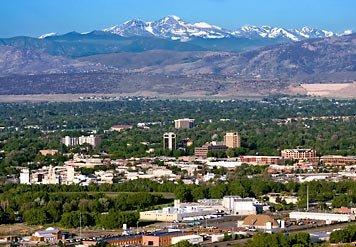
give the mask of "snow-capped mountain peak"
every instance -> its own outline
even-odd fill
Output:
[[[117,25],[103,30],[104,31],[127,37],[132,36],[152,36],[160,38],[184,41],[187,41],[196,38],[212,39],[233,37],[237,38],[260,39],[280,39],[288,41],[298,41],[311,38],[319,38],[330,37],[336,35],[344,35],[352,33],[352,31],[348,30],[340,34],[336,34],[330,31],[312,28],[307,26],[297,29],[289,29],[278,27],[273,27],[265,25],[261,26],[249,25],[244,25],[236,30],[229,30],[204,22],[190,23],[175,15],[170,15],[159,19],[161,20],[146,22],[137,18],[126,22],[121,25]]]
[[[346,30],[340,35],[349,35],[353,33],[354,32],[350,29]]]
[[[49,37],[58,35],[59,34],[55,32],[51,32],[51,33],[44,34],[38,37],[39,39],[43,39]]]

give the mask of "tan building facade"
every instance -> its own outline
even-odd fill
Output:
[[[320,160],[323,164],[328,165],[344,166],[349,165],[355,165],[356,163],[356,156],[349,156],[331,155],[321,156]]]
[[[312,149],[285,149],[281,151],[281,155],[283,159],[300,160],[304,160],[315,161],[316,159],[316,151]]]
[[[239,134],[236,132],[227,132],[224,137],[224,145],[228,147],[229,148],[237,148],[241,147],[241,142]]]
[[[207,158],[209,152],[225,152],[227,149],[228,148],[224,145],[213,145],[209,143],[207,143],[200,147],[197,147],[196,146],[194,155],[197,157],[202,158]]]

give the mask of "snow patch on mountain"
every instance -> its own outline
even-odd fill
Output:
[[[43,39],[49,37],[58,35],[59,34],[55,32],[51,32],[51,33],[44,34],[38,37],[39,39]]]

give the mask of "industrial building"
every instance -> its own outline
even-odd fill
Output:
[[[152,221],[175,222],[179,222],[184,220],[188,218],[199,217],[204,217],[204,216],[216,214],[218,210],[221,210],[221,204],[210,205],[201,203],[182,203],[178,200],[174,200],[174,207],[167,207],[160,210],[146,211],[140,212],[140,221]]]
[[[235,196],[225,196],[222,200],[222,204],[227,213],[235,215],[254,215],[262,211],[262,206],[256,199],[252,198],[243,198]]]
[[[292,212],[288,215],[290,219],[298,220],[302,220],[306,219],[311,220],[317,220],[324,221],[327,223],[325,224],[330,224],[334,222],[348,222],[354,220],[355,220],[355,215],[347,214],[326,213],[308,212]]]
[[[182,203],[178,200],[174,201],[174,207],[166,207],[162,209],[158,210],[146,211],[140,212],[140,221],[153,221],[174,222],[189,221],[200,220],[208,218],[218,217],[218,214],[223,212],[232,215],[249,215],[256,214],[263,211],[263,205],[259,203],[256,199],[252,198],[243,198],[236,196],[227,196],[222,199],[208,199],[200,200],[196,203]]]

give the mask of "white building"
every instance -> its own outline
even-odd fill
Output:
[[[68,147],[70,146],[74,146],[79,144],[79,139],[76,137],[64,136],[66,137],[62,138],[61,142],[66,146]]]
[[[102,139],[98,136],[92,135],[88,136],[84,136],[76,137],[65,136],[63,139],[62,137],[62,143],[66,146],[71,147],[69,146],[74,146],[79,145],[88,144],[95,148],[96,147],[100,144],[101,140]]]
[[[65,184],[69,185],[74,183],[75,175],[74,167],[65,165],[63,166],[45,166],[39,169],[31,171],[30,173],[29,169],[23,169],[20,174],[20,183],[23,184]]]
[[[194,127],[194,125],[195,119],[183,118],[185,119],[180,119],[174,120],[175,124],[175,128],[178,129],[189,129]]]
[[[207,162],[207,165],[210,167],[221,167],[229,169],[236,169],[234,168],[238,167],[242,165],[242,162],[238,161],[230,161],[226,160],[228,161],[211,161]]]
[[[182,241],[187,241],[192,244],[199,244],[203,242],[203,237],[199,235],[184,235],[186,236],[182,236],[172,237],[171,239],[171,243],[172,245]]]
[[[204,219],[204,216],[213,215],[223,208],[220,203],[211,205],[212,204],[204,204],[203,201],[196,203],[182,203],[181,204],[179,200],[175,200],[173,207],[168,207],[158,210],[140,212],[140,221],[153,221],[174,222],[178,222],[182,221],[186,219],[193,219],[197,220],[200,219]]]
[[[20,183],[21,184],[30,184],[30,170],[27,168],[25,168],[21,170],[20,175],[20,179],[19,177]]]
[[[307,212],[292,212],[288,215],[290,219],[301,220],[305,219],[314,220],[319,220],[324,221],[327,223],[325,224],[330,224],[333,222],[348,222],[354,220],[355,220],[355,215],[343,214],[327,213]]]
[[[231,214],[240,215],[252,215],[257,214],[257,213],[262,206],[260,204],[256,199],[252,198],[243,198],[236,196],[225,196],[222,201],[222,204],[225,209],[227,213]]]
[[[164,168],[154,168],[156,169],[151,169],[147,170],[147,174],[152,175],[155,177],[174,177],[177,175],[173,174],[172,170],[171,170]]]
[[[174,222],[187,221],[202,220],[207,218],[211,218],[218,217],[217,214],[223,212],[230,214],[249,215],[256,214],[262,207],[258,202],[258,201],[252,198],[243,198],[231,196],[229,197],[225,197],[222,199],[208,199],[200,200],[196,203],[182,203],[181,204],[179,200],[175,200],[173,207],[168,207],[158,210],[140,212],[140,220],[147,221],[157,221]]]

